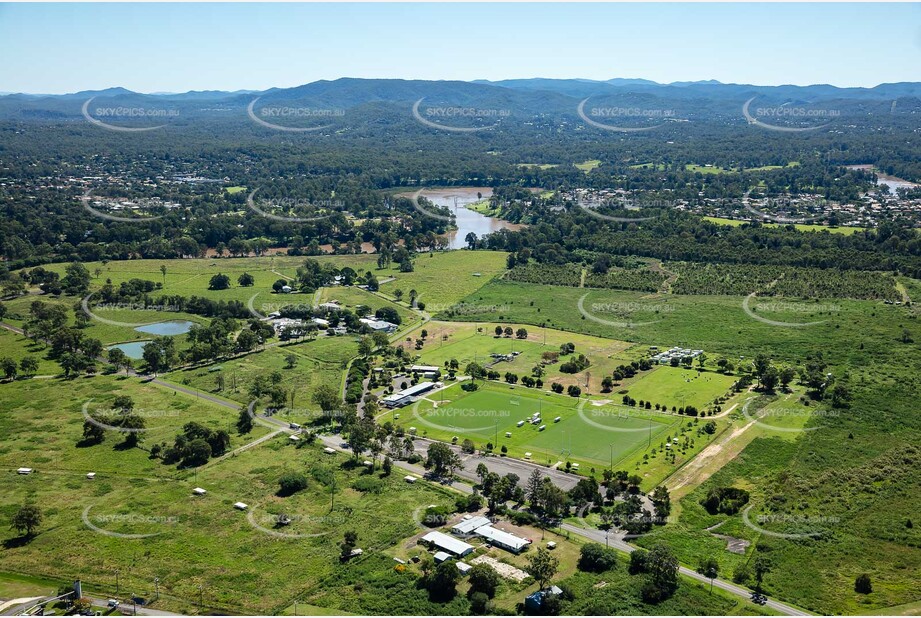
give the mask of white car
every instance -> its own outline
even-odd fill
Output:
[[[120,602],[117,600],[113,599],[109,599],[107,602],[107,606],[113,608],[117,608],[120,606]]]

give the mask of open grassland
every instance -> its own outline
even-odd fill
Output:
[[[380,291],[390,296],[398,289],[404,291],[404,299],[408,300],[410,290],[415,289],[418,293],[418,301],[425,303],[427,312],[433,313],[447,309],[473,293],[505,270],[507,254],[503,252],[483,251],[452,251],[430,254],[420,254],[415,261],[413,273],[400,273],[395,268],[379,272],[371,270],[381,279],[393,277],[393,281],[381,284]]]
[[[505,445],[508,457],[529,458],[538,463],[549,465],[570,463],[579,464],[581,473],[589,474],[612,466],[640,474],[649,490],[704,447],[712,437],[698,434],[697,429],[706,420],[618,405],[606,399],[588,400],[495,382],[484,382],[476,392],[464,392],[456,382],[406,408],[386,412],[379,416],[379,423],[391,422],[408,430],[415,426],[417,435],[444,441],[471,439],[481,450],[490,441],[498,452]],[[675,446],[675,462],[669,459],[664,443],[680,436],[681,446]],[[542,423],[517,425],[540,411]],[[723,427],[723,421],[717,421],[717,427]]]
[[[584,290],[497,281],[477,292],[467,302],[504,305],[503,320],[515,323],[546,324],[638,343],[702,348],[712,360],[723,355],[738,366],[762,352],[780,363],[802,364],[820,353],[837,379],[846,383],[854,399],[836,415],[815,412],[829,405],[812,403],[809,417],[795,414],[803,409],[798,396],[781,395],[760,414],[761,402],[748,413],[762,423],[801,431],[778,431],[755,424],[737,408],[729,417],[733,423],[726,433],[752,426],[706,456],[711,463],[695,471],[693,462],[686,464],[694,491],[677,493],[680,521],[655,533],[675,547],[682,561],[693,566],[709,554],[718,557],[724,577],[741,564],[751,565],[756,555],[769,557],[774,567],[764,580],[768,593],[820,613],[858,613],[916,602],[921,596],[918,577],[921,553],[916,514],[921,508],[921,457],[916,450],[921,421],[915,411],[921,394],[921,377],[914,368],[921,366],[921,331],[913,307],[886,305],[879,301],[834,300],[835,311],[814,316],[793,306],[758,312],[758,316],[785,323],[822,322],[800,327],[767,323],[745,314],[741,297],[649,295],[624,292],[593,291],[583,304],[589,315],[606,318],[608,324],[584,317],[577,305]],[[709,515],[699,503],[713,487],[735,486],[751,491],[751,520],[768,532],[798,534],[814,532],[809,525],[818,525],[819,537],[779,538],[745,526],[741,515]],[[606,306],[659,305],[658,323],[630,328],[612,325],[612,315],[591,311],[593,301]],[[726,551],[726,542],[703,529],[726,521],[716,532],[752,542],[742,555]],[[854,578],[865,571],[871,575],[874,592],[866,596],[853,593]],[[910,295],[920,290],[916,280],[899,279]],[[678,483],[685,471],[679,469],[666,484]]]
[[[591,159],[593,160],[587,160],[580,163],[575,163],[574,166],[582,171],[586,173],[590,172],[601,164],[600,160]]]
[[[558,352],[563,343],[574,343],[576,355],[585,354],[592,364],[587,370],[574,374],[559,372],[559,365],[571,357],[561,356],[560,361],[546,366],[543,379],[546,386],[555,381],[565,385],[575,384],[592,392],[600,392],[603,375],[612,373],[616,366],[627,363],[640,357],[642,351],[625,342],[566,332],[523,325],[528,332],[527,339],[496,337],[493,323],[480,324],[465,322],[431,321],[406,334],[402,344],[411,353],[420,354],[419,363],[444,367],[446,361],[457,360],[462,371],[471,361],[484,365],[495,361],[491,354],[507,355],[518,352],[512,361],[499,361],[491,368],[501,373],[510,372],[520,376],[531,375],[532,369],[539,364],[544,352]],[[428,335],[421,351],[416,351],[414,342],[420,338],[424,327]],[[522,325],[512,324],[513,331],[517,331]]]
[[[354,312],[358,306],[363,305],[376,310],[386,306],[395,309],[401,318],[401,329],[408,327],[420,320],[420,316],[405,303],[398,303],[382,294],[376,294],[354,286],[349,287],[336,286],[332,287],[325,287],[320,290],[319,303],[336,302]],[[269,301],[279,306],[284,305],[285,298],[274,298]]]
[[[287,406],[297,411],[301,416],[310,417],[319,410],[312,400],[312,395],[317,387],[324,384],[340,387],[348,361],[357,355],[357,338],[350,336],[335,337],[320,337],[313,341],[274,347],[215,365],[172,372],[163,377],[165,380],[224,397],[242,404],[247,404],[254,399],[249,390],[257,377],[267,378],[272,372],[279,372],[282,378],[279,385],[289,393]],[[287,358],[290,354],[295,356],[294,368],[287,368]]]
[[[686,164],[685,169],[687,171],[705,174],[719,174],[738,173],[742,170],[738,168],[724,168],[706,164]],[[784,165],[767,165],[745,169],[746,172],[757,172],[774,171],[792,167],[796,167],[801,164],[797,161],[793,161]]]
[[[634,379],[625,383],[624,387],[616,389],[618,394],[627,394],[638,401],[649,401],[662,404],[670,408],[674,406],[683,407],[690,405],[702,410],[727,393],[738,378],[713,372],[701,372],[691,369],[675,368],[667,366],[659,366],[648,372],[642,372]]]
[[[35,344],[26,337],[5,329],[0,329],[0,358],[11,358],[18,363],[28,355],[38,361],[36,376],[53,376],[62,373],[59,364],[46,358],[48,349],[40,344]]]
[[[237,300],[245,303],[254,293],[270,294],[272,283],[281,278],[294,278],[297,270],[308,258],[295,256],[267,256],[263,257],[180,259],[157,260],[149,259],[106,262],[88,262],[84,264],[93,277],[90,288],[103,285],[108,278],[116,285],[134,278],[148,280],[163,284],[162,290],[152,292],[152,296],[176,294],[189,297],[194,295],[215,300]],[[318,262],[332,264],[338,268],[350,267],[361,273],[371,270],[380,278],[385,271],[376,271],[376,259],[370,255],[312,256]],[[219,272],[231,277],[231,287],[226,290],[208,290],[209,279]],[[254,276],[254,285],[249,287],[238,286],[237,279],[245,272]],[[45,269],[58,272],[63,276],[67,264],[50,264]],[[161,266],[166,266],[166,276],[161,271]]]
[[[711,361],[721,355],[737,364],[762,352],[778,359],[791,359],[801,362],[807,355],[821,351],[829,362],[853,367],[890,366],[900,369],[907,366],[908,358],[893,359],[908,354],[918,359],[918,346],[898,345],[904,329],[911,333],[915,341],[921,340],[921,328],[911,307],[886,305],[881,302],[838,299],[818,304],[836,308],[834,312],[810,312],[807,304],[800,308],[793,302],[778,304],[774,311],[760,310],[757,315],[775,321],[790,323],[823,322],[809,326],[780,326],[760,321],[747,314],[743,308],[744,297],[724,296],[690,296],[607,290],[588,290],[501,281],[490,283],[467,299],[465,303],[501,309],[476,316],[471,321],[537,325],[659,347],[675,345],[704,349]],[[578,303],[584,295],[581,312]],[[609,310],[622,308],[621,314]],[[466,316],[455,316],[459,320],[467,320]]]
[[[269,614],[286,605],[303,589],[323,580],[338,569],[338,543],[346,529],[358,531],[360,545],[369,557],[397,543],[418,529],[412,513],[430,504],[452,505],[452,493],[423,483],[406,484],[400,475],[383,478],[361,466],[353,467],[344,455],[326,456],[318,445],[297,449],[283,435],[224,460],[214,461],[197,470],[178,470],[150,458],[143,448],[120,449],[114,436],[92,447],[78,447],[83,419],[80,410],[83,399],[110,403],[115,393],[132,395],[138,410],[154,406],[179,413],[163,415],[142,445],[172,438],[189,419],[216,428],[232,428],[236,412],[136,381],[98,377],[68,382],[71,399],[60,401],[60,387],[47,380],[17,384],[15,394],[8,385],[0,385],[8,405],[0,421],[5,438],[0,456],[0,512],[6,520],[27,498],[43,509],[46,518],[37,536],[27,543],[8,530],[0,553],[5,570],[67,581],[79,577],[102,597],[115,595],[114,569],[120,569],[120,593],[153,598],[153,578],[159,576],[162,600],[154,606],[192,614],[202,585],[206,611],[240,611]],[[291,470],[306,473],[309,479],[308,489],[288,497],[277,496],[279,476]],[[233,447],[258,438],[268,431],[258,426],[245,437],[232,432]],[[275,529],[273,516],[283,512],[292,518],[291,526]],[[373,491],[357,491],[353,486],[360,477],[372,478]],[[32,467],[37,471],[28,476],[14,474],[18,466]],[[191,488],[198,486],[208,489],[206,496],[192,497]],[[251,505],[246,513],[231,508],[237,500]],[[93,481],[84,477],[88,471],[98,472]],[[131,538],[117,535],[152,535]]]
[[[536,168],[542,170],[552,169],[553,168],[558,167],[558,164],[551,164],[529,163],[518,163],[517,166],[521,168]]]
[[[847,226],[843,227],[837,226],[831,226],[816,224],[793,224],[796,229],[800,231],[816,231],[814,232],[826,231],[837,234],[850,235],[865,231],[865,228]],[[718,217],[702,217],[706,220],[714,223],[736,227],[746,223],[750,223],[750,221],[724,218]],[[761,225],[765,227],[784,227],[788,224],[768,223],[762,222]]]
[[[4,437],[0,449],[0,468],[8,473],[20,467],[32,467],[44,476],[57,475],[71,479],[80,479],[88,472],[97,472],[100,480],[110,476],[181,477],[174,466],[167,466],[148,458],[148,453],[140,449],[123,449],[124,434],[110,430],[101,444],[92,446],[77,446],[82,439],[84,405],[89,416],[94,418],[111,407],[116,395],[128,395],[134,400],[134,411],[145,419],[147,431],[142,434],[141,445],[146,447],[164,441],[170,443],[186,422],[195,421],[213,430],[226,429],[231,435],[231,450],[267,432],[259,426],[248,436],[239,436],[234,428],[237,418],[236,412],[187,395],[177,394],[153,383],[145,383],[135,378],[97,376],[92,378],[31,380],[0,384],[5,413],[0,417],[0,432]]]

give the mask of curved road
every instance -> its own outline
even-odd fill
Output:
[[[475,474],[476,466],[482,462],[491,470],[503,475],[509,472],[517,473],[524,482],[533,469],[538,469],[562,488],[567,489],[575,485],[579,478],[564,472],[525,461],[505,458],[463,455],[463,468],[457,475],[470,480],[478,480]],[[605,532],[597,529],[585,529],[564,522],[561,527],[571,533],[596,542],[608,544],[622,551],[629,553],[637,549],[622,540],[606,538]],[[201,398],[230,409],[238,410],[243,406],[201,392],[154,378],[149,381],[164,387]],[[714,579],[713,586],[748,600],[752,596],[749,590],[724,580]],[[769,599],[766,606],[785,615],[806,616],[811,614],[781,602]],[[424,468],[397,459],[393,465],[422,476],[426,473]],[[321,436],[321,440],[326,446],[343,449],[342,438],[337,436]],[[681,574],[706,584],[711,581],[693,570],[682,566],[680,570]],[[432,441],[417,437],[415,443],[417,452],[424,452]],[[450,486],[464,493],[472,493],[474,488],[464,483],[454,482]],[[280,431],[287,429],[287,424],[279,420],[260,416],[260,418],[277,425]],[[0,323],[3,328],[21,334],[22,330],[11,325]],[[256,442],[261,442],[269,437],[274,437],[278,432],[274,432]],[[460,451],[460,447],[452,446],[456,451]]]

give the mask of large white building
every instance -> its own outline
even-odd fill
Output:
[[[517,554],[524,550],[531,542],[531,541],[487,525],[479,528],[475,531],[475,534],[485,539],[489,544],[500,547]]]
[[[474,550],[473,546],[460,540],[438,531],[432,531],[422,537],[421,541],[443,551],[459,557],[466,556]]]
[[[425,393],[435,388],[438,384],[426,381],[390,395],[381,399],[381,405],[387,408],[397,408],[405,406],[413,402],[414,398]]]

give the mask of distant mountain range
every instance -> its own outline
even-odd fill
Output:
[[[424,98],[428,106],[438,105],[513,110],[519,118],[538,116],[572,116],[580,102],[588,98],[607,99],[611,104],[652,109],[677,110],[677,118],[738,117],[739,106],[753,97],[759,97],[759,103],[818,105],[865,114],[878,114],[917,110],[921,104],[921,82],[886,83],[870,88],[843,88],[825,84],[766,86],[721,83],[713,80],[662,84],[650,80],[617,78],[606,81],[538,78],[495,81],[445,81],[341,78],[333,81],[322,80],[291,88],[275,88],[259,91],[248,90],[142,94],[118,87],[59,95],[27,94],[7,94],[0,97],[0,120],[62,121],[79,118],[87,101],[94,98],[93,106],[154,107],[176,109],[185,118],[223,110],[245,110],[257,97],[260,108],[272,104],[347,110],[364,106],[387,106],[405,108]]]
[[[466,85],[476,84],[516,90],[555,92],[569,96],[589,96],[615,92],[649,92],[675,94],[679,89],[699,95],[717,96],[742,92],[769,95],[810,97],[875,98],[890,98],[908,96],[921,96],[921,82],[884,83],[871,88],[839,87],[827,84],[764,86],[745,84],[727,84],[714,80],[674,82],[666,84],[644,79],[615,78],[608,80],[531,78],[525,79],[457,81],[436,81],[418,80],[341,78],[333,81],[322,80],[290,88],[271,88],[266,90],[206,91],[139,93],[120,87],[113,87],[100,90],[88,90],[62,95],[26,93],[0,92],[0,96],[22,98],[84,99],[88,97],[113,97],[125,95],[159,97],[181,100],[208,100],[232,98],[241,95],[260,95],[290,93],[295,99],[297,94],[346,93],[350,99],[359,93],[374,93],[374,97],[387,100],[399,97],[409,89],[417,93],[429,88],[462,88]]]

